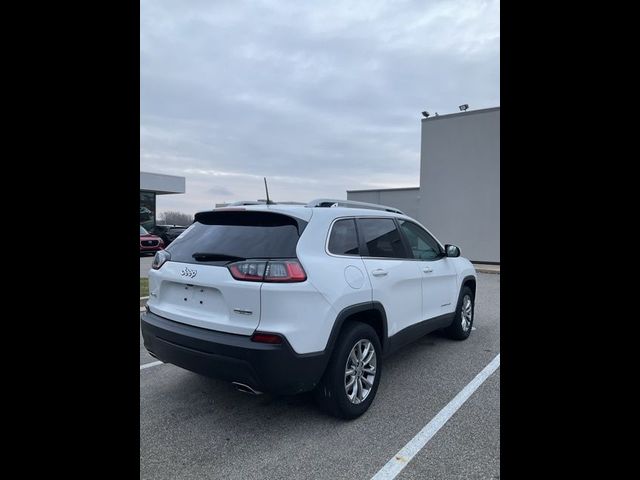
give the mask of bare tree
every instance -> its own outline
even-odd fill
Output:
[[[190,225],[193,221],[193,216],[191,215],[176,211],[167,211],[161,213],[158,218],[160,224],[175,225],[181,225],[186,226]]]

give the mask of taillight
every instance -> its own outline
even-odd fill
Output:
[[[249,281],[263,281],[264,273],[267,262],[265,261],[241,261],[243,262],[238,262],[228,265],[228,268],[235,279]]]
[[[162,251],[157,251],[154,257],[152,265],[152,269],[157,270],[161,268],[163,264],[170,260],[171,256],[170,253],[165,250],[160,250]]]
[[[284,341],[281,336],[276,334],[264,333],[260,332],[256,332],[251,336],[251,341],[262,343],[275,344],[280,344]]]
[[[249,281],[291,283],[292,282],[302,282],[307,279],[306,274],[301,264],[296,260],[271,260],[267,261],[263,260],[249,260],[237,262],[228,265],[228,269],[233,277],[238,280]]]
[[[306,274],[300,263],[296,260],[288,260],[284,261],[269,261],[266,268],[264,280],[266,282],[301,282],[306,280]]]

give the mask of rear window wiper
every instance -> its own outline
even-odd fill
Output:
[[[233,261],[237,261],[246,260],[245,258],[231,255],[215,253],[203,252],[197,252],[191,255],[195,260],[200,261],[226,261],[224,260]]]

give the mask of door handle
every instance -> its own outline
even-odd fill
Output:
[[[386,276],[388,272],[382,269],[377,269],[370,272],[375,276]]]
[[[424,267],[423,270],[424,273],[431,273],[433,271],[432,268],[428,267]]]

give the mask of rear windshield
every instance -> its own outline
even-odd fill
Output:
[[[177,262],[220,265],[228,263],[235,258],[247,259],[254,258],[296,258],[296,247],[302,230],[307,223],[285,215],[268,212],[223,212],[203,212],[196,215],[195,222],[176,240],[166,249],[171,255],[171,260]],[[201,255],[197,261],[194,257],[195,253],[215,255],[221,257],[209,259]]]

